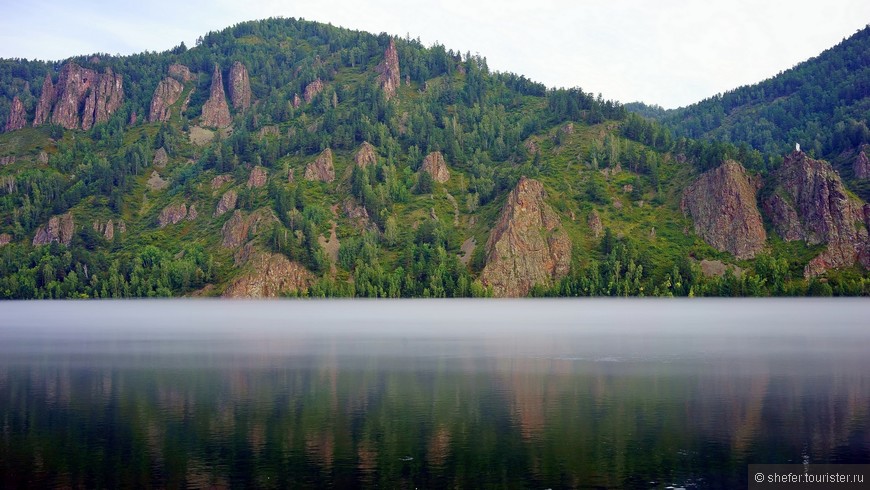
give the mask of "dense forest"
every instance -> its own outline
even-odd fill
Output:
[[[819,245],[773,239],[762,255],[741,261],[710,246],[692,232],[692,222],[680,208],[681,192],[700,173],[733,159],[753,173],[767,174],[782,161],[783,141],[807,135],[806,120],[826,129],[805,143],[823,157],[868,141],[868,29],[821,56],[812,69],[798,67],[761,88],[743,88],[678,112],[650,112],[660,123],[631,113],[625,106],[575,88],[548,88],[517,74],[490,72],[485,58],[384,34],[377,35],[294,19],[271,19],[241,24],[202,36],[194,46],[121,57],[98,53],[57,62],[0,59],[0,121],[8,121],[17,97],[27,117],[27,125],[0,136],[0,298],[105,298],[186,295],[211,296],[238,290],[250,274],[279,285],[268,296],[453,297],[494,295],[483,271],[494,258],[488,242],[521,176],[543,182],[547,202],[559,219],[558,231],[570,238],[569,272],[535,284],[528,294],[539,296],[863,295],[870,292],[867,276],[858,266],[829,271],[824,277],[805,278],[802,272]],[[47,76],[55,81],[69,62],[101,74],[109,70],[123,77],[123,102],[109,118],[85,131],[48,123],[32,127]],[[222,128],[207,127],[201,114],[215,91],[214,66],[230,88],[233,62],[241,62],[250,75],[250,108],[232,108],[232,124]],[[148,122],[156,91],[174,64],[185,65],[193,74],[165,121]],[[384,88],[382,61],[393,47],[400,63],[395,97]],[[308,177],[320,159],[334,169],[332,180]],[[450,180],[439,181],[427,164],[443,158]],[[374,150],[373,162],[362,166],[357,160],[366,141]],[[811,91],[797,81],[817,76],[826,73]],[[753,114],[747,120],[726,115],[735,112]],[[64,215],[73,222],[64,240]],[[290,267],[299,284],[288,285]],[[756,138],[734,137],[749,132],[762,134]],[[225,214],[215,209],[232,202]],[[768,110],[761,102],[777,100]]]

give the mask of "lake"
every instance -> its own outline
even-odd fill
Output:
[[[167,300],[0,303],[0,487],[81,487],[444,488],[745,488],[748,463],[866,463],[870,461],[870,305],[867,299],[593,300],[222,301]]]

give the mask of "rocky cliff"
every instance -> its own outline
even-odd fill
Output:
[[[200,123],[202,126],[222,128],[227,127],[231,124],[231,119],[224,91],[221,71],[219,65],[215,64],[212,79],[209,98],[203,106]]]
[[[227,190],[222,196],[219,201],[213,214],[213,217],[218,217],[235,208],[237,202],[238,196],[237,192],[233,190]]]
[[[182,83],[186,83],[194,80],[195,78],[187,66],[175,63],[169,66],[168,70],[169,76],[177,80]]]
[[[304,179],[311,181],[315,180],[325,182],[332,182],[335,178],[335,172],[333,164],[333,157],[331,149],[327,148],[319,155],[315,161],[311,162],[306,166],[304,174]]]
[[[123,101],[123,82],[121,74],[114,74],[111,68],[106,68],[105,72],[99,76],[96,84],[96,88],[91,90],[87,97],[82,115],[82,129],[88,130],[95,124],[102,123],[108,121],[112,114],[119,109]]]
[[[223,293],[223,297],[234,298],[271,298],[290,294],[296,291],[307,289],[313,280],[313,275],[306,269],[296,262],[292,262],[282,255],[263,252],[255,252],[253,256],[249,258],[245,267],[246,271],[232,282]]]
[[[259,166],[255,166],[250,173],[247,185],[248,188],[258,188],[263,187],[267,183],[268,175],[266,168]]]
[[[803,274],[807,277],[817,276],[830,269],[852,265],[859,261],[865,268],[870,267],[870,255],[866,217],[861,203],[848,195],[839,176],[828,163],[810,158],[804,152],[795,152],[785,158],[784,162],[772,175],[772,185],[774,190],[764,203],[764,208],[778,234],[787,241],[802,240],[812,245],[827,244],[826,249],[806,266]]]
[[[166,207],[162,210],[158,218],[158,225],[161,229],[170,224],[176,224],[180,222],[188,216],[188,210],[185,203],[176,203],[178,204],[173,204]]]
[[[229,74],[229,96],[234,109],[237,111],[244,111],[250,107],[252,98],[249,75],[246,67],[240,61],[235,61],[231,67]]]
[[[566,276],[569,270],[571,257],[571,240],[561,228],[561,222],[557,214],[544,202],[545,192],[541,183],[536,180],[522,177],[516,187],[511,193],[486,244],[486,264],[481,275],[482,284],[493,288],[494,295],[500,297],[516,297],[526,295],[535,284],[550,285],[554,280]]]
[[[858,154],[853,163],[853,171],[855,178],[862,179],[870,179],[870,157],[868,157],[868,153],[870,153],[870,145],[864,144],[859,148]]]
[[[365,168],[370,165],[375,165],[377,161],[377,156],[375,147],[366,141],[365,140],[360,146],[354,157],[354,160],[357,166],[361,168]]]
[[[183,91],[183,85],[173,77],[166,77],[158,83],[151,101],[148,122],[155,122],[159,121],[164,122],[169,120],[171,116],[170,109],[172,105],[176,103]]]
[[[695,231],[703,240],[718,250],[727,251],[739,259],[750,259],[763,250],[767,237],[756,201],[756,187],[741,164],[729,160],[717,168],[704,173],[698,180],[684,191],[680,208],[693,219]]]
[[[322,81],[318,78],[312,82],[307,85],[304,90],[304,99],[306,103],[310,103],[318,94],[322,92],[324,85]]]
[[[32,242],[32,246],[44,245],[53,242],[58,242],[64,245],[69,245],[72,239],[75,228],[73,217],[69,212],[65,214],[51,217],[46,225],[39,227],[36,232]]]
[[[39,101],[36,108],[33,124],[34,127],[39,126],[47,122],[51,114],[51,110],[55,101],[55,90],[50,73],[46,75],[43,85]]]
[[[6,132],[14,131],[25,127],[26,123],[26,112],[23,104],[17,96],[15,96],[10,107],[10,110],[5,127]]]
[[[56,87],[51,84],[50,76],[46,77],[34,121],[34,127],[43,124],[47,121],[50,110],[50,121],[67,129],[90,129],[94,124],[108,121],[109,117],[120,107],[123,101],[123,82],[121,74],[116,74],[108,67],[102,75],[92,70],[83,68],[70,61],[61,68]]]
[[[420,169],[421,172],[426,172],[430,174],[435,182],[442,183],[449,181],[450,175],[446,163],[441,152],[436,151],[427,155],[424,159]]]
[[[237,249],[247,242],[250,236],[255,236],[266,227],[278,221],[274,213],[269,209],[265,208],[261,208],[248,215],[237,209],[231,218],[222,226],[222,246],[226,248]]]
[[[391,39],[388,47],[385,51],[384,58],[381,63],[377,65],[376,70],[378,74],[378,80],[387,100],[395,96],[400,84],[400,74],[398,53],[393,39]]]

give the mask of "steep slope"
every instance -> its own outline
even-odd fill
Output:
[[[758,173],[758,155],[725,145],[684,140],[578,88],[550,90],[519,75],[489,72],[485,59],[409,40],[291,19],[269,19],[208,33],[196,47],[122,57],[80,56],[55,65],[21,60],[0,60],[0,119],[12,125],[0,138],[0,298],[168,296],[172,295],[428,297],[554,295],[673,295],[868,294],[867,272],[861,266],[860,229],[846,225],[863,203],[844,190],[850,209],[830,207],[832,231],[821,241],[765,234],[753,205],[759,177],[750,178],[740,165]],[[813,230],[795,199],[823,177],[792,185],[762,173],[762,201],[775,193],[791,206],[801,230]],[[853,243],[857,261],[826,259],[824,280],[804,279],[804,270],[826,250],[848,253]],[[63,115],[74,129],[51,123],[63,93],[78,100],[77,112]],[[102,81],[123,80],[122,91],[115,91]],[[736,272],[707,278],[711,270]],[[842,191],[833,183],[828,184],[830,196]],[[763,222],[773,227],[774,220],[763,211]],[[82,82],[68,82],[74,71]]]

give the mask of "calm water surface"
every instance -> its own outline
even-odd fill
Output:
[[[870,303],[866,300],[800,300],[340,301],[222,302],[210,301],[0,302],[0,487],[178,487],[579,488],[745,488],[747,463],[870,463]]]

